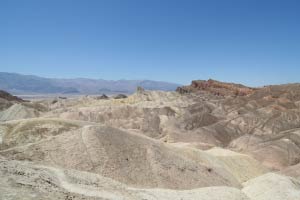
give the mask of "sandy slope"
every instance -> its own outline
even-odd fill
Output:
[[[29,163],[1,160],[0,173],[11,181],[7,182],[2,179],[0,182],[0,195],[1,199],[30,199],[33,197],[37,199],[42,199],[43,196],[47,196],[50,199],[107,199],[115,200],[122,199],[146,199],[150,200],[167,199],[185,199],[216,200],[221,198],[225,200],[248,200],[247,196],[237,189],[228,187],[212,187],[189,190],[177,190],[155,189],[148,189],[132,188],[102,176],[79,171],[69,170],[37,165],[33,165]],[[23,196],[22,191],[27,195]],[[18,190],[21,192],[12,192]],[[34,196],[32,195],[38,191]]]
[[[88,125],[76,131],[66,132],[41,142],[34,143],[29,146],[22,146],[15,148],[0,151],[0,154],[8,158],[23,160],[29,160],[51,165],[92,172],[106,176],[130,185],[145,187],[158,187],[165,188],[184,189],[211,186],[219,186],[223,185],[237,187],[241,186],[237,179],[222,166],[215,164],[215,157],[205,158],[209,156],[199,151],[195,158],[186,156],[186,153],[167,144],[142,136],[136,134],[105,126],[100,126]]]

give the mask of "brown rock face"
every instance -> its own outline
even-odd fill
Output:
[[[203,91],[207,91],[208,92],[218,96],[246,96],[253,93],[256,90],[253,88],[247,87],[243,85],[239,84],[221,82],[214,80],[210,79],[206,81],[204,80],[198,80],[192,81],[191,85],[188,86],[178,87],[176,91],[182,94],[187,93],[194,93]]]
[[[5,91],[1,90],[0,91],[0,98],[4,99],[8,101],[9,101],[23,102],[25,101],[20,98],[12,95]]]
[[[4,110],[8,108],[14,104],[15,103],[26,102],[20,98],[17,97],[10,94],[9,93],[2,90],[0,90],[0,111]]]

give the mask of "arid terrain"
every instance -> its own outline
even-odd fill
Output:
[[[258,88],[251,88],[239,84],[218,82],[214,80],[206,81],[194,81],[188,86],[178,87],[175,92],[157,91],[147,91],[139,86],[133,95],[99,96],[79,96],[75,98],[50,98],[41,100],[25,101],[4,92],[0,92],[0,200],[86,200],[90,199],[133,200],[266,200],[300,200],[300,84],[275,85]]]

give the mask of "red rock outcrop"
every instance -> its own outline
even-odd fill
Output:
[[[252,94],[255,90],[256,89],[252,88],[239,84],[221,82],[214,80],[211,79],[207,80],[198,80],[192,81],[191,85],[188,86],[178,87],[176,91],[183,94],[184,93],[195,93],[197,92],[206,91],[215,95],[220,96],[246,96]]]

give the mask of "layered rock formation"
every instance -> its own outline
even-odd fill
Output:
[[[192,81],[191,85],[190,86],[186,86],[178,87],[176,91],[183,94],[184,93],[189,93],[193,92],[193,93],[202,91],[206,91],[218,96],[245,96],[253,93],[255,89],[253,88],[247,87],[243,85],[239,84],[221,82],[214,80],[210,79],[206,81],[202,80]]]

